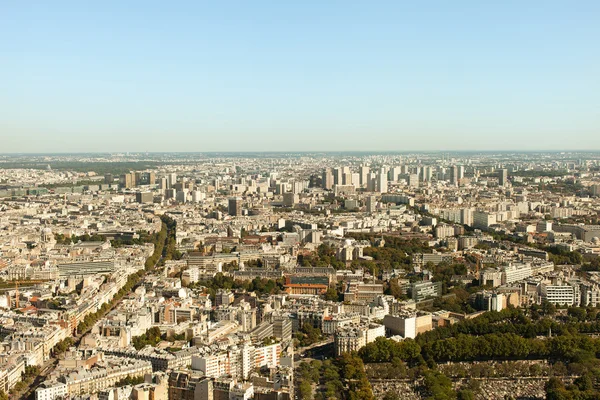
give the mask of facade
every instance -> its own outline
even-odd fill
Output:
[[[550,285],[542,284],[540,287],[540,297],[542,301],[546,301],[553,304],[563,306],[579,306],[580,302],[580,297],[579,286],[570,284],[558,285]]]
[[[335,354],[338,355],[348,352],[357,351],[367,344],[375,341],[377,337],[385,337],[385,326],[376,324],[369,324],[371,325],[350,326],[339,329],[334,336],[334,342]]]
[[[442,292],[442,283],[440,282],[424,281],[426,282],[415,282],[411,284],[411,296],[414,301],[419,302],[424,300],[428,298],[441,296]]]
[[[387,332],[391,335],[400,335],[405,338],[415,338],[417,334],[428,331],[432,329],[432,315],[428,313],[419,315],[415,313],[406,313],[398,315],[385,315],[383,322]]]
[[[238,197],[233,197],[228,199],[228,214],[232,216],[241,216],[242,214],[242,198]]]

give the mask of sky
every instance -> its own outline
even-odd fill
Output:
[[[350,0],[254,1],[47,1],[0,1],[0,153],[18,152],[227,151],[354,151],[552,150],[600,150],[600,1],[357,1]]]

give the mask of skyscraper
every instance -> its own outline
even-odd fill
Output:
[[[374,196],[370,196],[366,197],[366,211],[370,213],[374,212],[376,208],[376,197]]]
[[[387,173],[380,172],[377,176],[376,183],[377,183],[376,188],[377,191],[382,193],[386,193],[388,190],[388,184]]]
[[[177,174],[175,173],[171,173],[167,175],[167,177],[169,188],[172,188],[173,186],[177,181]]]
[[[508,181],[508,170],[506,169],[500,169],[499,172],[499,185],[505,187]]]
[[[326,168],[323,172],[322,177],[322,184],[324,189],[330,190],[333,188],[334,182],[334,177],[332,172],[330,168]]]
[[[121,187],[126,188],[132,188],[135,184],[135,174],[131,173],[127,173],[129,174],[124,174],[120,176],[120,183]]]
[[[370,171],[370,168],[367,166],[360,166],[359,171],[360,178],[359,183],[361,187],[363,187],[367,186],[368,182],[368,175]]]
[[[451,166],[449,170],[449,180],[452,185],[457,185],[458,183],[458,167],[456,166]]]
[[[230,197],[228,201],[228,211],[229,215],[234,216],[241,216],[242,212],[242,198],[238,197]]]

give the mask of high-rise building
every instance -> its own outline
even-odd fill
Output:
[[[504,187],[505,186],[507,185],[508,179],[508,170],[506,169],[500,169],[499,172],[499,185]]]
[[[368,196],[366,199],[366,211],[370,213],[375,212],[376,206],[376,197],[374,196]]]
[[[228,211],[229,215],[234,216],[241,216],[242,212],[242,198],[238,197],[233,197],[228,199]]]
[[[399,181],[398,180],[399,175],[401,174],[401,170],[400,167],[392,167],[388,172],[388,181],[395,182]]]
[[[408,185],[411,187],[419,187],[419,182],[418,175],[416,174],[410,174],[408,180]]]
[[[387,174],[383,173],[379,173],[377,176],[376,183],[376,189],[378,192],[385,193],[388,191],[388,185]]]
[[[168,189],[168,182],[167,178],[164,178],[164,177],[160,179],[159,186],[160,190],[164,190]]]
[[[331,190],[333,188],[334,182],[334,176],[330,168],[326,168],[323,172],[322,177],[322,182],[323,188],[327,190]]]
[[[135,181],[135,174],[131,173],[127,173],[129,174],[124,174],[120,176],[120,185],[124,188],[130,188],[134,187]]]
[[[342,178],[343,173],[343,169],[341,168],[334,168],[333,170],[334,184],[337,185],[341,185],[343,180],[343,176]]]
[[[377,190],[377,176],[374,172],[370,172],[368,175],[367,182],[367,191],[374,192]]]
[[[456,166],[451,166],[449,170],[449,180],[452,185],[457,185],[458,183],[458,167]]]
[[[345,185],[351,185],[353,184],[352,179],[352,174],[349,172],[345,172],[342,176],[342,184]]]
[[[169,188],[172,188],[173,186],[177,181],[177,174],[175,173],[171,173],[167,175],[167,179]]]
[[[430,182],[432,179],[432,167],[428,166],[424,166],[422,170],[422,180],[425,182]]]
[[[153,194],[150,192],[137,192],[136,195],[136,202],[141,203],[152,203],[153,201]]]
[[[371,169],[367,166],[360,166],[359,171],[359,183],[361,187],[363,187],[367,186],[368,182],[368,175]]]

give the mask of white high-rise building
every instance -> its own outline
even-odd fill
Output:
[[[388,190],[388,185],[387,174],[386,174],[381,173],[377,175],[376,184],[376,191],[383,193],[386,193]]]
[[[367,166],[360,166],[359,170],[360,180],[359,182],[361,187],[363,187],[367,186],[368,182],[368,177],[370,170],[371,169]]]

